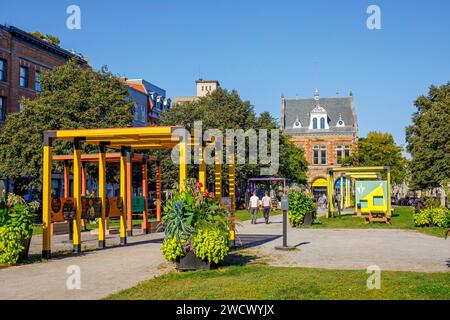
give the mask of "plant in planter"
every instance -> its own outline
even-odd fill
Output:
[[[15,194],[9,193],[6,198],[4,195],[0,200],[0,263],[7,264],[14,264],[27,257],[33,229],[33,225],[36,215],[36,211],[39,207],[39,202],[34,202],[26,203],[23,198]]]
[[[230,222],[229,213],[214,196],[206,191],[202,193],[200,184],[196,184],[191,179],[183,192],[175,192],[172,199],[168,200],[163,209],[164,214],[163,221],[165,233],[165,237],[162,248],[163,253],[167,260],[177,262],[177,268],[181,270],[202,269],[209,269],[211,263],[218,263],[224,259],[228,252],[228,246],[229,228]]]
[[[317,209],[312,198],[306,194],[303,190],[299,189],[289,189],[288,199],[289,205],[288,217],[290,222],[293,227],[296,227],[304,225],[311,225],[315,218],[317,213]]]

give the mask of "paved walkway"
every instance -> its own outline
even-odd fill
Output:
[[[283,243],[280,235],[282,231],[281,216],[276,216],[270,225],[261,224],[253,225],[245,221],[238,231],[240,239],[248,247],[241,252],[247,256],[255,256],[257,261],[279,266],[295,266],[340,269],[364,269],[371,265],[377,265],[383,270],[427,271],[450,272],[450,241],[411,231],[380,229],[348,229],[344,230],[314,229],[299,230],[288,228],[288,244],[297,246],[297,250],[292,252],[276,251],[274,247]],[[129,238],[129,245],[125,247],[118,246],[101,250],[90,251],[80,256],[61,256],[45,262],[0,269],[0,299],[98,299],[119,290],[131,287],[142,281],[171,270],[172,266],[165,262],[160,249],[162,236],[161,234],[141,235]],[[67,290],[66,283],[68,278],[67,269],[71,265],[79,266],[81,273],[81,290]],[[73,247],[66,236],[57,236],[53,238],[53,250],[69,250]],[[95,236],[83,232],[83,247],[87,249],[95,248],[97,241]],[[40,253],[41,236],[35,236],[32,242],[32,253]],[[118,244],[118,236],[109,236],[106,241],[109,246]]]
[[[337,269],[364,269],[371,265],[377,265],[383,270],[403,271],[440,272],[450,272],[450,240],[426,235],[415,231],[387,229],[341,229],[337,230],[329,229],[296,229],[288,228],[288,245],[296,246],[297,250],[290,252],[283,252],[275,249],[275,246],[282,245],[282,238],[277,236],[282,234],[282,215],[273,218],[271,224],[266,225],[261,222],[255,226],[244,221],[241,233],[242,241],[252,247],[245,251],[258,256],[263,256],[266,263],[278,266],[291,266],[314,267]],[[256,241],[257,246],[251,246],[251,241]]]

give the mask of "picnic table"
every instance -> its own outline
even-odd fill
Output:
[[[391,218],[385,211],[377,210],[371,210],[368,215],[365,219],[365,224],[369,224],[371,222],[383,222],[387,224],[391,224]]]

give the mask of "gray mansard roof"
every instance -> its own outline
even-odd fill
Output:
[[[356,111],[354,105],[353,96],[348,97],[320,98],[317,102],[313,99],[286,99],[285,102],[284,112],[281,118],[281,126],[286,134],[293,135],[307,135],[312,134],[317,135],[321,135],[345,133],[351,134],[357,132],[357,120]],[[318,105],[327,111],[329,129],[309,129],[311,111]],[[301,124],[301,128],[294,128],[294,123],[298,120]],[[341,118],[344,122],[345,126],[337,126],[337,123]]]

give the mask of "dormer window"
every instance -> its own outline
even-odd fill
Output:
[[[299,120],[297,119],[294,123],[293,127],[294,129],[299,128],[303,127],[302,126]]]
[[[342,118],[342,117],[341,113],[339,116],[339,120],[337,122],[336,126],[339,127],[344,127],[345,125],[345,123]]]
[[[317,129],[318,128],[317,123],[317,118],[313,118],[313,129]]]

